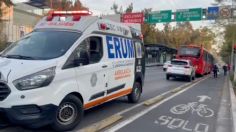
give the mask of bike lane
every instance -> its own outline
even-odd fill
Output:
[[[186,91],[165,102],[154,109],[123,127],[118,130],[120,132],[145,132],[143,131],[154,132],[158,131],[163,132],[215,132],[217,125],[217,116],[219,109],[219,105],[220,107],[222,93],[224,86],[225,81],[225,77],[222,76],[216,79],[211,77],[194,86]],[[229,127],[228,132],[232,130]],[[224,103],[229,103],[228,101]]]

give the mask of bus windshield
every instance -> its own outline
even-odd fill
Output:
[[[200,57],[200,48],[192,47],[181,47],[179,50],[178,54],[180,55],[178,56],[187,56]]]

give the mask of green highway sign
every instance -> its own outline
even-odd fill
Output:
[[[176,14],[175,18],[177,22],[186,21],[197,21],[202,20],[202,8],[192,8],[194,9],[190,9],[178,10],[177,9]]]
[[[172,11],[170,10],[166,10],[162,11],[158,11],[152,12],[149,14],[148,20],[148,23],[156,23],[167,22],[171,22],[172,15]]]

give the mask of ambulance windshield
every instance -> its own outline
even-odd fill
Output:
[[[10,45],[1,55],[3,57],[18,59],[40,60],[44,60],[56,58],[61,56],[65,54],[69,48],[73,45],[75,41],[79,38],[81,34],[76,32],[60,31],[56,31],[52,30],[54,31],[35,31],[28,35],[22,39]]]

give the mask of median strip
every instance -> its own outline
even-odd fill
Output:
[[[164,99],[164,96],[158,96],[156,97],[155,97],[144,102],[144,104],[145,106],[149,106],[159,102]]]
[[[182,90],[184,88],[180,87],[177,87],[179,88],[176,88],[172,90],[171,89],[171,93],[176,93]]]
[[[194,86],[195,85],[199,82],[203,80],[208,79],[206,78],[208,77],[196,80],[195,81],[195,82],[183,84],[183,85],[172,90],[166,92],[158,96],[152,98],[146,101],[140,103],[134,106],[115,114],[114,115],[107,118],[103,120],[93,124],[83,129],[79,130],[79,132],[95,132],[100,131],[120,121],[123,117],[121,115],[134,109],[142,105],[147,106],[151,106],[160,102],[164,100],[169,97],[167,96],[171,93],[173,93],[171,96],[174,96],[174,93],[176,93],[183,91],[184,91],[190,87]]]
[[[90,126],[79,131],[80,132],[96,132],[101,130],[120,120],[121,118],[122,120],[122,116],[120,115],[114,115],[101,121],[93,124]]]

